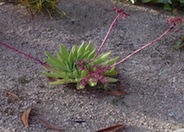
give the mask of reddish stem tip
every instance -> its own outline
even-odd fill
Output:
[[[128,16],[131,16],[122,9],[120,8],[115,8],[117,7],[113,8],[113,12],[114,11],[117,13],[122,15],[124,19],[125,18]]]
[[[166,19],[168,23],[169,22],[171,24],[177,25],[175,24],[182,24],[180,23],[184,22],[184,20],[181,19],[183,18],[179,18],[175,17],[176,18],[170,18]]]

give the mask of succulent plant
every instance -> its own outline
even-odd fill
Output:
[[[118,57],[112,58],[113,59],[108,59],[111,53],[109,52],[101,54],[96,57],[95,58],[96,50],[96,49],[92,47],[91,43],[90,42],[88,43],[83,43],[79,46],[73,45],[70,52],[67,49],[64,45],[60,45],[60,50],[56,53],[56,57],[52,55],[48,52],[46,52],[47,60],[46,58],[46,63],[45,68],[48,70],[45,72],[43,72],[43,74],[50,78],[54,78],[54,81],[49,83],[52,84],[59,84],[76,83],[77,85],[77,89],[84,89],[87,84],[93,87],[97,85],[98,83],[107,84],[111,82],[115,82],[118,80],[116,79],[108,76],[113,76],[117,74],[115,67],[110,66],[115,63],[118,59]]]

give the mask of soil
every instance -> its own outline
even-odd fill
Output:
[[[76,90],[65,85],[53,86],[48,84],[48,79],[40,73],[45,70],[41,65],[0,45],[0,131],[5,132],[50,132],[54,131],[46,128],[38,122],[38,116],[43,117],[50,122],[62,127],[67,132],[93,132],[106,127],[116,124],[123,124],[127,125],[127,129],[121,131],[124,132],[171,132],[179,129],[184,128],[184,52],[181,50],[174,50],[173,45],[184,32],[183,27],[176,27],[175,31],[179,29],[179,32],[172,32],[154,45],[141,52],[122,64],[118,66],[120,84],[118,82],[118,87],[129,94],[118,97],[110,95],[106,95],[101,92],[81,92]],[[83,41],[87,42],[91,41],[94,47],[99,47],[111,23],[117,14],[112,11],[112,7],[122,7],[130,16],[126,19],[120,19],[113,29],[109,38],[103,51],[112,51],[113,56],[120,56],[121,59],[133,51],[149,42],[164,32],[170,26],[165,20],[171,15],[162,11],[126,4],[115,4],[109,0],[67,0],[59,3],[58,8],[66,12],[68,17],[62,19],[55,15],[51,20],[48,16],[38,15],[32,20],[30,15],[25,8],[19,5],[5,4],[0,4],[0,40],[39,59],[44,60],[44,51],[48,51],[54,53],[58,48],[60,44],[64,44],[69,48],[74,44],[78,45]],[[25,129],[19,118],[20,113],[30,107],[34,108],[29,121],[30,126]],[[6,95],[3,89],[8,89],[22,99],[17,101]],[[182,16],[183,14],[175,14]]]

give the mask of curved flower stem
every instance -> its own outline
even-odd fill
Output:
[[[156,42],[158,41],[170,32],[176,24],[174,22],[164,33],[152,41],[140,48],[130,54],[126,57],[120,61],[112,65],[112,67],[113,67],[119,64],[124,62],[129,59],[129,58],[133,56],[139,52],[152,45]]]
[[[45,63],[38,59],[34,57],[19,50],[7,44],[0,41],[0,45],[1,45],[14,51],[18,53],[19,54],[21,54],[39,63],[42,65],[45,65]]]
[[[111,32],[113,27],[118,19],[121,15],[122,14],[118,14],[114,20],[113,21],[109,28],[109,29],[104,39],[103,40],[103,41],[100,46],[95,56],[95,58],[96,58],[102,49],[108,38],[110,33]]]
[[[128,14],[121,9],[114,8],[113,10],[117,13],[119,14],[115,17],[115,18],[111,24],[105,37],[103,40],[103,41],[100,46],[94,58],[96,58],[102,49],[106,42],[109,36],[110,32],[111,32],[113,27],[117,21],[120,16],[124,16],[122,17],[125,18],[130,15]]]

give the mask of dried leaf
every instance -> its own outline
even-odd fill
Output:
[[[46,120],[40,117],[38,118],[40,119],[38,119],[41,124],[45,127],[49,129],[52,129],[57,131],[61,131],[64,130],[60,127],[50,123]]]
[[[20,98],[15,94],[9,91],[8,89],[4,89],[4,92],[8,95],[17,100],[20,100]]]
[[[108,94],[112,95],[119,96],[127,94],[128,93],[120,90],[112,90],[114,91],[105,92]]]
[[[126,125],[122,124],[117,124],[119,125],[114,125],[100,130],[96,131],[97,132],[117,132],[118,130],[126,128]]]
[[[23,125],[27,128],[29,125],[28,123],[29,119],[29,115],[32,109],[33,108],[29,108],[25,110],[22,114],[20,118]]]

